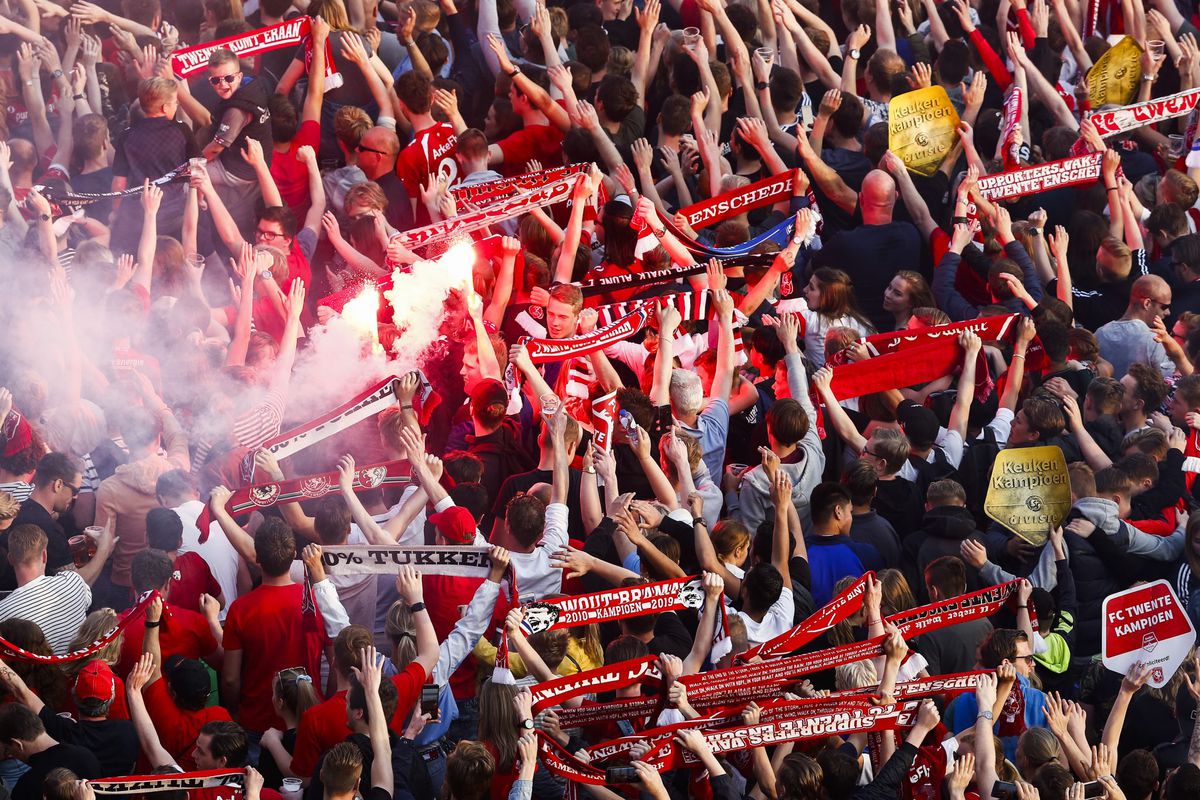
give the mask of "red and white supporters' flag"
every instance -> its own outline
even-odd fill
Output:
[[[223,49],[229,49],[238,56],[244,58],[279,49],[294,47],[302,42],[305,46],[305,63],[309,63],[311,59],[311,17],[301,16],[246,33],[238,34],[216,41],[174,51],[171,55],[172,70],[179,78],[189,78],[207,68],[209,59],[213,52]],[[326,91],[341,87],[343,80],[341,74],[335,71],[335,63],[330,43],[327,39],[325,47],[325,87]]]
[[[1103,153],[1095,152],[1044,163],[1023,169],[1008,171],[981,177],[978,182],[979,192],[989,200],[1009,199],[1061,187],[1093,182],[1100,177]]]
[[[1097,111],[1089,117],[1102,137],[1107,137],[1187,114],[1194,110],[1200,100],[1200,87],[1179,92],[1170,96],[1105,111]]]
[[[1149,684],[1157,689],[1169,682],[1195,643],[1196,633],[1187,614],[1167,580],[1159,580],[1110,595],[1104,599],[1102,615],[1102,660],[1107,668],[1124,675],[1135,662],[1151,668]]]
[[[141,795],[167,791],[187,791],[191,798],[205,797],[214,800],[231,800],[242,797],[242,785],[246,770],[242,767],[187,772],[95,778],[88,782],[96,795]]]

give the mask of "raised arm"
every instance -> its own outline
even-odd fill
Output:
[[[162,745],[154,724],[147,710],[142,692],[143,687],[152,681],[151,677],[156,671],[151,654],[144,653],[126,679],[127,702],[131,720],[135,727],[142,754],[152,767],[163,767],[172,765],[175,759]]]
[[[824,407],[824,411],[828,424],[850,449],[856,454],[862,453],[866,448],[867,440],[857,429],[853,422],[841,407],[831,390],[832,368],[826,366],[817,371],[812,377],[812,382]]]
[[[949,418],[949,429],[957,431],[961,439],[966,440],[970,407],[975,395],[975,389],[977,357],[982,345],[980,338],[972,332],[967,331],[959,335],[959,345],[963,351],[963,363],[957,386],[956,399]]]

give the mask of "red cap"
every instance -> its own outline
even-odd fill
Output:
[[[32,441],[32,430],[30,425],[23,415],[12,409],[0,427],[0,437],[4,439],[3,452],[3,457],[11,457],[30,445]]]
[[[79,672],[75,685],[75,694],[78,701],[90,700],[111,701],[115,696],[115,678],[109,664],[97,659],[89,662]]]
[[[466,508],[459,506],[452,506],[445,510],[429,516],[429,521],[435,525],[439,533],[449,542],[460,545],[468,545],[474,542],[477,524],[473,516]]]

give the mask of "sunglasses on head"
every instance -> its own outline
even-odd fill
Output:
[[[238,73],[221,76],[210,76],[209,79],[210,84],[214,86],[218,86],[222,83],[229,84],[233,84],[238,77]]]

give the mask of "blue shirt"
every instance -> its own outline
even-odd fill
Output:
[[[1018,673],[1017,679],[1022,689],[1025,703],[1024,717],[1026,728],[1046,727],[1045,697],[1042,691],[1030,686],[1027,678]],[[951,730],[956,734],[974,726],[978,713],[978,705],[974,693],[967,693],[960,696],[952,702],[948,709]],[[1015,762],[1015,756],[1018,736],[1001,736],[1006,758]],[[992,726],[995,732],[999,721]]]

